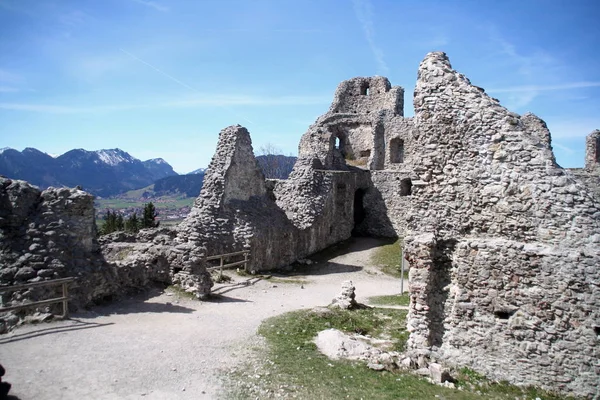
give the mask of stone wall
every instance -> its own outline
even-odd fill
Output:
[[[84,305],[132,287],[144,287],[155,281],[178,284],[201,297],[209,294],[212,284],[205,257],[250,248],[250,271],[276,269],[348,238],[352,233],[388,237],[405,236],[405,255],[410,264],[409,354],[421,365],[434,361],[458,367],[467,366],[492,378],[590,397],[597,395],[600,324],[600,216],[598,158],[599,130],[587,137],[586,169],[566,171],[555,163],[550,133],[544,121],[532,114],[513,114],[451,67],[445,53],[430,53],[420,64],[414,98],[415,117],[403,118],[403,88],[391,86],[386,77],[358,78],[340,83],[329,111],[318,119],[301,138],[298,159],[288,180],[265,180],[255,159],[248,130],[238,125],[221,130],[216,152],[205,175],[204,185],[187,219],[175,230],[146,230],[135,236],[119,234],[96,241],[91,197],[77,189],[50,189],[44,193],[23,182],[0,179],[0,285],[77,275],[81,286],[75,290],[76,303]],[[18,294],[11,300],[34,299],[34,294]]]
[[[399,86],[392,87],[388,79],[384,77],[373,77],[367,78],[361,77],[344,81],[339,85],[335,93],[334,98],[328,113],[362,114],[375,113],[384,110],[389,110],[395,114],[399,115],[403,115],[403,100],[404,90]]]
[[[600,175],[599,169],[600,171],[600,130],[595,130],[586,137],[586,147],[585,166],[585,170],[592,171],[596,170]]]
[[[415,97],[414,138],[417,147],[430,149],[421,154],[421,167],[415,170],[423,184],[418,189],[405,216],[407,229],[405,254],[411,266],[410,279],[409,348],[416,359],[425,357],[452,365],[468,366],[493,378],[586,396],[594,395],[600,374],[598,359],[600,312],[600,293],[597,285],[600,275],[600,208],[587,188],[556,164],[551,149],[550,135],[543,121],[532,115],[519,116],[507,110],[453,69],[444,53],[430,53],[420,65]]]
[[[594,196],[596,201],[600,203],[600,130],[595,130],[586,137],[586,143],[585,168],[573,168],[567,169],[573,178],[581,182],[589,189],[591,194]]]
[[[26,182],[0,177],[0,286],[8,286],[69,277],[77,278],[74,283],[69,284],[70,306],[73,310],[110,299],[114,299],[131,290],[143,289],[156,282],[171,283],[169,263],[164,255],[171,253],[168,243],[169,234],[158,235],[154,232],[141,232],[138,238],[129,236],[122,233],[103,238],[102,244],[97,241],[93,196],[79,189],[52,188],[42,191]],[[2,297],[3,306],[16,305],[56,297],[60,286],[51,288],[34,288],[4,293]],[[5,331],[16,324],[28,314],[50,311],[60,314],[62,305],[58,304],[8,313],[0,316],[0,332]]]
[[[216,152],[206,173],[204,186],[192,210],[186,219],[179,227],[176,242],[203,249],[197,256],[202,257],[250,249],[250,270],[259,271],[282,267],[349,237],[354,227],[354,195],[357,190],[369,186],[366,174],[318,169],[323,166],[317,158],[298,160],[288,180],[271,180],[267,184],[254,157],[248,131],[240,126],[231,126],[221,131]],[[240,190],[241,186],[252,187],[252,191]]]
[[[43,192],[23,181],[13,180],[0,177],[0,261],[2,265],[0,269],[0,282],[2,286],[75,276],[85,279],[93,275],[103,276],[95,230],[93,196],[78,189],[50,188]],[[97,290],[111,290],[111,285],[105,277],[106,285],[104,289],[97,289],[82,285],[72,291],[75,305],[83,305],[93,300]],[[19,299],[24,294],[16,293],[12,296],[7,295],[3,299],[6,305],[12,298]],[[34,293],[44,294],[46,290],[32,290],[32,297],[37,297]]]

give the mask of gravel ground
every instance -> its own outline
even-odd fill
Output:
[[[303,273],[289,278],[307,280],[305,284],[281,282],[286,278],[262,279],[254,277],[235,277],[235,282],[217,286],[212,290],[219,295],[211,302],[201,302],[158,290],[115,304],[72,315],[70,320],[25,326],[0,337],[0,361],[7,370],[5,380],[13,384],[12,395],[21,400],[96,399],[216,399],[226,391],[220,377],[244,358],[244,344],[256,343],[256,330],[263,319],[292,310],[327,305],[341,291],[341,281],[352,280],[356,287],[357,301],[364,302],[366,297],[399,293],[399,280],[378,273],[369,263],[371,250],[382,243],[376,239],[363,238],[351,241],[346,253],[306,269]]]

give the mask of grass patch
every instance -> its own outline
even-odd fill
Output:
[[[371,297],[367,299],[369,304],[374,305],[381,305],[404,306],[408,306],[410,301],[408,293],[404,293],[403,295],[397,294],[399,295],[389,295],[377,296]]]
[[[503,383],[494,383],[467,369],[460,371],[458,384],[462,390],[452,389],[432,384],[424,379],[409,373],[376,372],[367,368],[363,363],[330,360],[318,351],[312,340],[320,330],[335,328],[348,332],[360,332],[376,337],[392,338],[398,348],[402,348],[408,335],[405,329],[406,311],[390,309],[367,309],[353,311],[337,310],[321,313],[305,310],[288,313],[263,321],[258,333],[265,338],[268,345],[268,352],[258,354],[259,359],[237,368],[229,377],[231,381],[229,398],[239,399],[274,398],[319,399],[335,400],[340,399],[429,399],[439,398],[449,400],[494,399],[564,399],[536,389],[523,389]]]
[[[401,265],[403,253],[402,244],[402,239],[395,240],[395,242],[381,246],[372,253],[371,262],[374,265],[379,267],[383,273],[399,278],[401,275]],[[405,278],[409,277],[407,271],[405,271]]]
[[[535,399],[537,398],[547,400],[576,400],[577,398],[569,396],[569,397],[560,396],[535,387],[527,387],[523,388],[512,385],[505,381],[497,382],[492,381],[474,371],[469,368],[463,368],[458,371],[456,378],[456,386],[463,390],[469,390],[481,395],[486,398],[501,398],[500,395],[505,398],[526,399]]]

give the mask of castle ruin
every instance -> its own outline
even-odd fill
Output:
[[[74,274],[88,280],[95,291],[81,289],[77,294],[82,305],[133,286],[142,286],[149,281],[176,283],[202,297],[209,294],[212,282],[206,270],[206,256],[251,248],[250,270],[259,271],[282,267],[356,234],[405,238],[404,255],[411,264],[408,356],[421,368],[431,362],[468,367],[491,378],[589,397],[596,395],[600,379],[600,184],[600,130],[588,135],[585,169],[566,170],[557,165],[552,150],[550,133],[543,120],[532,114],[513,114],[452,68],[445,53],[429,53],[420,64],[414,98],[415,117],[403,116],[403,90],[382,77],[350,79],[338,85],[331,108],[302,135],[296,164],[288,180],[266,180],[254,158],[249,132],[238,124],[222,130],[200,194],[187,218],[175,230],[143,231],[136,237],[116,234],[98,244],[93,234],[93,224],[84,206],[79,219],[75,201],[61,203],[64,208],[47,214],[48,195],[89,200],[82,193],[56,188],[40,194],[23,182],[2,180],[0,232],[5,239],[1,251],[0,285]],[[72,220],[80,229],[76,243],[66,235]],[[50,247],[49,229],[57,231],[62,240]],[[16,205],[21,197],[32,200],[26,211]],[[82,249],[75,258],[68,255],[65,248]],[[47,249],[55,249],[58,258],[48,257]],[[95,260],[84,268],[83,259]],[[64,268],[51,263],[57,258]]]

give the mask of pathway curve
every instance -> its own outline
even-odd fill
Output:
[[[296,283],[283,283],[284,277],[267,280],[237,277],[237,282],[212,288],[221,295],[212,302],[200,302],[157,290],[116,304],[73,315],[71,320],[22,327],[0,338],[0,361],[8,371],[4,379],[14,385],[11,394],[21,400],[122,399],[215,399],[222,391],[219,375],[237,363],[236,348],[246,341],[251,343],[260,322],[269,317],[292,310],[327,305],[341,291],[341,281],[352,280],[356,286],[357,300],[364,303],[366,297],[399,293],[399,280],[380,273],[368,264],[371,252],[383,242],[370,238],[352,239],[336,250],[339,256],[325,257],[291,278]]]

